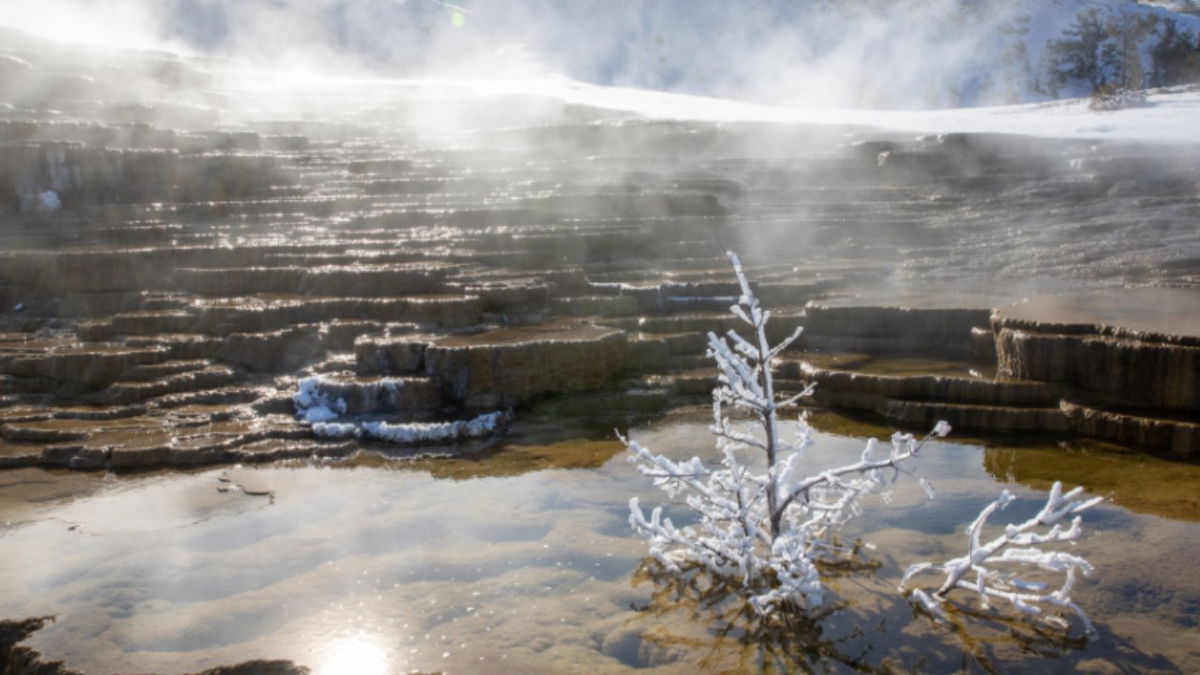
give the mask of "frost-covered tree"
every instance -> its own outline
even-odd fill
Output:
[[[735,254],[728,254],[742,293],[730,311],[751,329],[749,340],[731,329],[723,336],[708,334],[708,352],[718,366],[718,384],[713,392],[712,429],[722,458],[714,468],[696,457],[680,462],[655,453],[622,436],[639,470],[673,498],[681,497],[697,518],[695,523],[679,527],[656,506],[647,517],[636,498],[630,499],[630,525],[650,542],[650,554],[659,575],[676,580],[706,576],[710,586],[743,597],[759,618],[809,614],[825,601],[821,570],[823,564],[844,561],[858,551],[838,538],[842,527],[859,512],[861,499],[911,472],[903,464],[919,454],[926,439],[945,436],[951,429],[943,420],[921,441],[908,434],[894,434],[889,449],[870,439],[856,462],[806,475],[800,461],[813,431],[801,415],[791,436],[785,435],[779,412],[812,392],[811,387],[787,399],[776,397],[770,364],[799,337],[799,329],[778,345],[769,345],[766,327],[771,314],[760,306]],[[985,599],[1005,599],[1029,617],[1040,615],[1045,604],[1074,610],[1091,632],[1091,623],[1070,597],[1077,571],[1092,571],[1086,560],[1063,552],[1041,550],[1044,545],[1073,541],[1081,535],[1079,513],[1101,500],[1080,500],[1080,488],[1064,494],[1056,482],[1043,509],[1029,521],[1006,527],[1002,536],[980,545],[980,532],[990,516],[1013,500],[1009,492],[985,508],[968,528],[969,555],[938,565],[923,563],[909,568],[902,585],[919,572],[941,570],[947,577],[937,590],[911,589],[909,599],[935,617],[946,617],[950,591],[969,587]],[[1067,580],[1052,593],[1040,582],[1000,570],[1016,565],[1064,572]],[[730,410],[750,415],[751,430],[730,421]],[[922,478],[917,478],[931,499],[934,489]],[[749,454],[757,454],[765,461],[751,462]],[[1064,529],[1059,522],[1070,519],[1070,527]]]
[[[779,411],[811,393],[811,388],[782,401],[776,397],[770,363],[799,337],[799,330],[774,347],[768,343],[766,328],[771,313],[760,306],[735,254],[728,254],[742,291],[731,312],[752,329],[750,340],[731,330],[724,337],[709,333],[708,350],[718,367],[718,385],[713,393],[713,431],[723,458],[718,468],[709,469],[698,457],[681,463],[650,452],[635,441],[623,438],[640,470],[671,496],[682,495],[701,520],[692,526],[678,527],[656,507],[647,518],[635,497],[630,503],[632,527],[651,541],[651,554],[667,572],[682,574],[686,568],[702,568],[718,579],[733,583],[760,614],[768,615],[783,607],[811,608],[822,603],[823,589],[817,563],[843,557],[852,550],[836,538],[842,526],[858,512],[860,498],[888,484],[903,471],[900,465],[920,452],[922,442],[907,434],[894,434],[890,448],[881,451],[874,440],[869,441],[857,462],[809,476],[799,471],[802,452],[811,442],[811,430],[801,415],[792,438],[785,437],[779,419]],[[760,433],[740,431],[726,414],[728,408],[751,415]],[[759,452],[765,459],[765,472],[752,471],[745,452]],[[930,436],[945,436],[950,426],[940,421]]]

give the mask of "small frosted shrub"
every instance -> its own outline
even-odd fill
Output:
[[[812,612],[825,601],[820,569],[854,557],[858,547],[845,545],[839,535],[843,526],[861,512],[862,497],[885,488],[903,475],[928,439],[948,435],[951,426],[942,420],[920,441],[910,434],[894,433],[889,448],[869,439],[856,462],[806,476],[799,466],[803,451],[812,443],[812,431],[802,414],[785,436],[778,412],[812,393],[812,387],[781,401],[775,393],[770,363],[799,337],[800,330],[773,347],[766,338],[770,312],[760,307],[735,253],[728,254],[742,292],[730,311],[750,328],[749,340],[731,329],[724,336],[708,333],[708,353],[718,367],[718,383],[713,392],[712,428],[721,457],[718,467],[708,467],[698,458],[677,462],[622,436],[638,469],[673,499],[682,499],[698,518],[693,524],[677,527],[659,506],[646,515],[636,498],[630,499],[630,526],[650,542],[649,554],[663,575],[677,579],[707,573],[712,588],[724,588],[746,600],[759,618]],[[945,582],[933,592],[915,588],[909,592],[910,601],[936,618],[945,618],[949,592],[956,589],[970,589],[987,599],[1005,599],[1027,617],[1036,618],[1044,605],[1072,609],[1091,631],[1091,623],[1069,596],[1078,572],[1092,571],[1086,560],[1063,552],[1041,550],[1041,546],[1079,538],[1079,513],[1101,500],[1080,500],[1080,488],[1064,494],[1056,483],[1043,510],[1032,520],[1007,527],[1003,536],[980,545],[980,532],[986,519],[1013,499],[1007,492],[983,510],[968,529],[969,555],[938,565],[924,563],[910,567],[902,585],[924,571],[945,572]],[[1065,582],[1055,591],[997,568],[1028,566],[1065,573]],[[749,415],[757,431],[748,434],[731,424],[729,410]],[[765,470],[753,470],[744,454],[757,453],[765,457]],[[916,478],[931,499],[934,489],[924,478]]]

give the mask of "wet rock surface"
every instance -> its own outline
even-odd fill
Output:
[[[446,337],[429,344],[424,351],[424,373],[438,379],[447,400],[467,408],[503,408],[516,406],[547,394],[568,394],[596,389],[621,372],[625,366],[626,338],[622,330],[560,322],[523,328],[507,328],[475,335]]]
[[[1160,332],[1195,330],[1196,297],[1188,297],[1188,306],[1178,307],[1178,293],[1155,294],[1152,300],[1160,304],[1148,313],[1144,304],[1149,299],[1144,292],[1122,292],[1110,294],[1101,306],[1109,312],[1090,314],[1080,310],[1100,303],[1099,298],[1086,296],[1075,299],[1076,310],[1056,317],[1038,302],[1002,308],[992,317],[1001,374],[1070,383],[1088,397],[1114,406],[1195,413],[1200,411],[1200,339],[1195,332],[1182,333]],[[1120,317],[1121,307],[1134,315]]]
[[[780,337],[803,325],[805,350],[946,358],[987,373],[871,372],[791,354],[780,368],[785,390],[816,380],[819,403],[869,410],[918,427],[938,415],[980,429],[1088,434],[1189,456],[1196,452],[1193,415],[1200,414],[1199,332],[1185,322],[1146,328],[1143,316],[1080,322],[1070,312],[1096,308],[1072,301],[1036,318],[993,310],[1031,293],[1146,284],[1144,306],[1171,295],[1158,319],[1193,301],[1200,276],[1198,149],[983,135],[915,136],[869,129],[654,120],[537,97],[433,99],[409,84],[337,88],[335,111],[320,88],[284,102],[227,84],[221,66],[170,56],[171,78],[134,88],[115,73],[158,73],[163,54],[64,50],[16,33],[9,42],[29,68],[0,83],[0,465],[100,469],[344,455],[353,443],[317,438],[292,403],[300,378],[320,376],[342,416],[386,424],[454,422],[501,409],[539,409],[585,417],[616,410],[633,417],[704,397],[715,376],[704,355],[704,333],[737,327],[726,310],[738,293],[722,252],[740,250]]]

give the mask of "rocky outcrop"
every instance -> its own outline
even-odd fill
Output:
[[[250,288],[259,293],[273,293],[320,296],[368,297],[378,295],[402,296],[434,293],[438,289],[438,282],[452,266],[429,263],[382,265],[359,264],[349,265],[322,265],[314,267],[288,266],[272,266],[229,268],[183,268],[175,272],[170,284],[175,288],[208,296],[223,297],[238,296]]]
[[[426,347],[436,337],[425,334],[410,334],[412,335],[391,336],[363,335],[356,339],[353,346],[357,372],[362,373],[403,374],[413,374],[424,373],[424,358]]]
[[[411,418],[419,418],[444,406],[436,381],[427,377],[367,377],[346,374],[342,375],[324,375],[306,378],[305,382],[311,383],[310,395],[332,402],[338,402],[338,414],[349,416],[395,413],[402,413]]]
[[[5,620],[0,621],[0,673],[7,675],[81,675],[76,671],[68,670],[61,661],[44,661],[37,651],[20,643],[52,621],[54,617],[29,618],[22,621]]]
[[[24,347],[19,343],[9,343],[7,350],[0,344],[0,373],[16,377],[49,380],[65,385],[76,385],[79,390],[94,390],[115,382],[125,373],[139,366],[161,360],[166,351],[157,347],[132,347],[116,344],[75,344],[65,343],[48,345],[34,341],[27,341]]]
[[[308,324],[295,326],[265,333],[233,333],[218,342],[215,358],[256,371],[269,372],[290,372],[314,361],[323,350],[323,343],[320,326]]]
[[[998,359],[998,371],[1002,374],[1058,383],[1070,392],[1061,405],[1075,433],[1182,456],[1193,456],[1200,451],[1200,438],[1196,432],[1200,423],[1200,338],[1194,332],[1196,296],[1192,293],[1152,289],[1135,289],[1047,298],[1042,297],[994,311],[991,321]]]
[[[120,204],[171,201],[220,201],[267,194],[272,186],[284,182],[273,158],[253,155],[225,154],[221,156],[187,155],[160,149],[142,150],[99,148],[61,142],[7,144],[0,157],[0,207],[13,212],[25,212],[49,208],[38,196],[48,191],[55,195],[56,209],[62,206],[77,207],[99,204]]]
[[[805,363],[801,370],[803,378],[817,384],[819,392],[852,392],[897,399],[923,399],[1000,406],[1030,407],[1055,406],[1064,392],[1064,388],[1043,382],[1016,380],[995,380],[927,375],[900,377],[831,369],[824,369]]]
[[[988,326],[991,309],[970,309],[918,308],[860,305],[835,305],[816,301],[807,303],[803,345],[812,349],[832,349],[840,351],[874,351],[896,353],[933,353],[969,357],[972,328]]]
[[[445,400],[466,408],[502,408],[516,406],[544,395],[580,392],[597,388],[624,369],[626,336],[621,330],[564,322],[546,326],[504,329],[478,335],[443,338],[427,345],[424,354],[424,369],[426,374],[439,380]]]
[[[550,300],[550,308],[557,313],[566,316],[602,316],[607,317],[636,315],[639,310],[639,303],[636,297],[629,295],[588,295]]]
[[[896,423],[918,429],[930,427],[939,420],[946,420],[957,429],[985,432],[1070,434],[1094,438],[1189,458],[1200,451],[1200,421],[1159,408],[1130,413],[1080,404],[1070,400],[1083,390],[1060,378],[1056,381],[968,378],[927,375],[891,376],[855,371],[871,361],[867,355],[844,355],[840,358],[818,355],[810,361],[801,360],[785,362],[778,371],[785,377],[796,371],[805,381],[816,383],[815,400],[829,406],[874,412]]]
[[[565,320],[554,323],[505,328],[474,334],[440,337],[418,334],[394,336],[364,336],[355,342],[355,361],[358,372],[421,376],[437,383],[444,406],[477,409],[514,407],[548,394],[576,393],[597,388],[625,369],[627,361],[627,338],[623,331]]]
[[[916,429],[931,429],[940,420],[945,420],[957,429],[993,433],[1050,434],[1061,434],[1075,431],[1066,416],[1058,408],[1038,408],[961,404],[932,401],[885,400],[876,411],[894,422]]]
[[[103,405],[126,405],[166,395],[226,386],[236,382],[240,379],[235,371],[228,367],[214,364],[197,370],[178,373],[149,380],[132,380],[115,382],[104,389],[89,396],[88,400]]]
[[[691,355],[703,355],[707,347],[707,336],[700,332],[666,333],[667,334],[637,332],[628,335],[626,354],[626,367],[633,371],[660,371],[670,369],[672,365],[672,358]]]
[[[1082,394],[1116,406],[1200,413],[1200,343],[1165,336],[1106,334],[1100,331],[1065,333],[1060,326],[1038,325],[1019,328],[1001,318],[996,323],[996,340],[999,371],[1014,377],[1065,383],[1079,389]]]
[[[869,411],[880,415],[898,424],[915,429],[931,428],[938,420],[946,420],[955,428],[962,430],[1009,433],[1066,432],[1071,430],[1057,404],[1064,391],[1062,387],[1042,382],[1002,380],[931,375],[896,376],[859,372],[854,370],[870,363],[871,357],[864,355],[847,355],[842,358],[820,355],[825,367],[803,360],[796,361],[801,379],[815,385],[814,400],[834,407]],[[782,368],[782,374],[787,375],[789,368]]]
[[[1069,421],[1071,430],[1085,436],[1103,439],[1130,446],[1155,449],[1178,457],[1194,458],[1200,455],[1200,422],[1113,412],[1064,401],[1062,405],[1063,413]]]

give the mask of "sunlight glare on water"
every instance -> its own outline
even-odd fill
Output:
[[[383,675],[393,671],[385,650],[376,640],[364,635],[355,635],[336,639],[323,647],[321,659],[315,670],[315,675]]]

